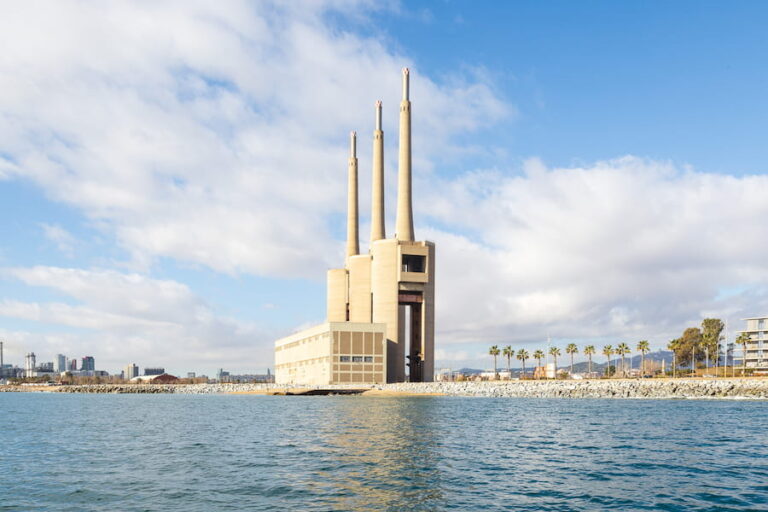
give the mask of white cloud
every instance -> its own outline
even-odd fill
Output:
[[[32,286],[58,290],[78,303],[50,302],[43,303],[27,302],[7,299],[0,301],[0,316],[37,322],[56,330],[64,326],[77,329],[77,333],[62,335],[55,332],[33,335],[22,332],[7,335],[15,344],[36,342],[26,349],[50,356],[63,350],[72,358],[74,349],[98,356],[100,369],[114,370],[129,362],[151,365],[160,364],[178,372],[196,368],[212,372],[216,364],[239,370],[254,370],[270,363],[272,333],[267,333],[253,325],[217,315],[215,311],[185,285],[174,281],[153,279],[137,274],[125,274],[109,270],[88,270],[38,266],[40,267],[3,269],[3,274]]]
[[[70,232],[58,225],[54,225],[45,223],[41,223],[41,227],[46,238],[55,244],[59,251],[66,256],[71,257],[74,255],[74,248],[76,241],[72,234]]]
[[[742,315],[763,314],[768,308],[768,261],[764,258],[768,245],[762,229],[768,219],[768,176],[732,176],[698,173],[666,163],[627,157],[578,168],[547,169],[538,161],[529,162],[523,175],[507,175],[494,171],[472,173],[442,184],[429,199],[435,217],[444,225],[455,225],[467,233],[463,236],[432,229],[428,235],[438,243],[438,326],[444,343],[465,343],[477,340],[524,342],[550,335],[561,340],[597,337],[638,339],[651,337],[659,346],[688,324],[698,324],[704,316],[730,317],[734,322]],[[728,298],[721,295],[721,289],[739,287]]]
[[[364,140],[373,124],[373,102],[383,98],[388,144],[393,148],[401,66],[410,65],[410,59],[384,46],[380,40],[336,29],[326,23],[328,11],[355,17],[368,17],[373,4],[302,2],[288,3],[120,2],[98,5],[64,1],[47,3],[44,8],[33,2],[4,5],[0,21],[0,132],[0,174],[32,179],[52,198],[75,206],[116,238],[138,264],[146,265],[159,256],[204,265],[221,272],[317,278],[334,260],[338,246],[329,229],[329,215],[342,212],[344,205],[347,132],[357,128]],[[491,123],[510,112],[479,75],[440,85],[414,70],[415,143],[421,148],[417,158],[428,171],[431,156],[444,150],[452,137]],[[388,150],[389,184],[394,183],[395,150]],[[361,163],[367,168],[370,144],[361,143]]]

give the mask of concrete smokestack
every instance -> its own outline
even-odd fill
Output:
[[[400,112],[399,157],[398,186],[398,196],[396,220],[396,239],[403,241],[414,241],[412,205],[411,176],[411,105],[409,99],[409,68],[403,68],[403,100],[401,101]]]
[[[375,105],[376,109],[376,124],[374,133],[373,152],[372,198],[371,233],[371,242],[386,238],[385,232],[384,195],[384,159],[383,140],[382,121],[381,117],[382,113],[382,101],[377,101]]]
[[[350,153],[348,175],[348,208],[347,231],[347,240],[346,257],[354,256],[359,254],[359,246],[358,205],[358,164],[356,154],[356,134],[354,131],[350,133]]]

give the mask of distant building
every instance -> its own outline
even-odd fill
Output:
[[[91,356],[86,356],[82,358],[81,369],[81,371],[95,371],[95,361],[93,357]]]
[[[125,366],[124,371],[123,370],[125,380],[129,380],[139,375],[139,367],[135,364],[132,363]]]
[[[52,362],[44,362],[46,363],[41,363],[38,368],[38,371],[43,372],[53,373],[54,371],[54,363]]]
[[[190,379],[194,379],[196,377],[196,373],[194,372],[188,372],[187,374],[187,378]]]
[[[228,381],[228,377],[230,376],[230,372],[226,371],[224,371],[221,367],[217,372],[216,379],[217,381],[222,382]]]
[[[746,329],[738,332],[749,334],[750,340],[746,347],[746,360],[744,360],[744,350],[741,345],[735,346],[733,354],[733,358],[739,361],[740,365],[752,370],[757,373],[764,373],[768,372],[768,316],[743,319],[746,321]]]
[[[24,377],[32,377],[36,367],[36,357],[33,351],[25,356],[25,372]]]
[[[146,367],[144,371],[144,376],[146,376],[161,375],[165,373],[165,369],[161,367]]]
[[[66,356],[62,354],[57,354],[56,359],[56,363],[55,370],[57,373],[61,373],[67,371],[66,358]]]
[[[132,382],[159,384],[162,383],[175,383],[179,381],[178,377],[164,373],[157,375],[148,375],[138,376],[131,379]]]
[[[556,369],[554,363],[547,363],[543,366],[539,366],[535,367],[533,375],[535,379],[552,379],[556,378]]]
[[[511,380],[511,371],[505,370],[496,370],[498,371],[490,370],[486,370],[480,373],[480,378],[487,380],[492,380],[496,379],[505,380]]]
[[[75,359],[71,359],[70,361],[69,359],[68,370],[69,371],[73,372],[77,371],[77,360]]]

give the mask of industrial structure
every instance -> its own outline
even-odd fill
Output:
[[[346,255],[343,267],[329,270],[327,276],[327,322],[277,341],[275,346],[276,354],[275,379],[277,383],[322,384],[345,383],[420,382],[433,380],[434,362],[435,251],[433,242],[416,241],[413,226],[411,148],[411,103],[409,97],[409,70],[405,68],[402,77],[402,100],[400,104],[399,136],[398,186],[395,236],[386,239],[384,197],[384,134],[382,128],[382,102],[376,101],[373,143],[371,233],[368,254],[360,254],[359,239],[357,139],[354,131],[350,137],[350,154],[348,164],[348,190]]]

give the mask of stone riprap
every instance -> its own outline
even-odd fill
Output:
[[[664,399],[687,398],[735,398],[768,399],[768,379],[630,379],[605,380],[590,380],[479,382],[447,382],[390,384],[376,388],[393,391],[419,393],[441,393],[454,396],[511,397],[538,398],[643,398]]]
[[[768,379],[668,379],[529,381],[405,383],[370,386],[338,385],[321,387],[325,389],[352,389],[369,388],[393,393],[420,394],[441,394],[454,396],[549,398],[610,398],[689,399],[722,398],[768,399]],[[84,393],[171,393],[194,394],[256,393],[285,392],[319,388],[307,386],[289,386],[269,384],[159,384],[143,385],[121,384],[96,384],[90,385],[58,386],[47,389],[10,386],[0,387],[0,391],[38,391]]]

